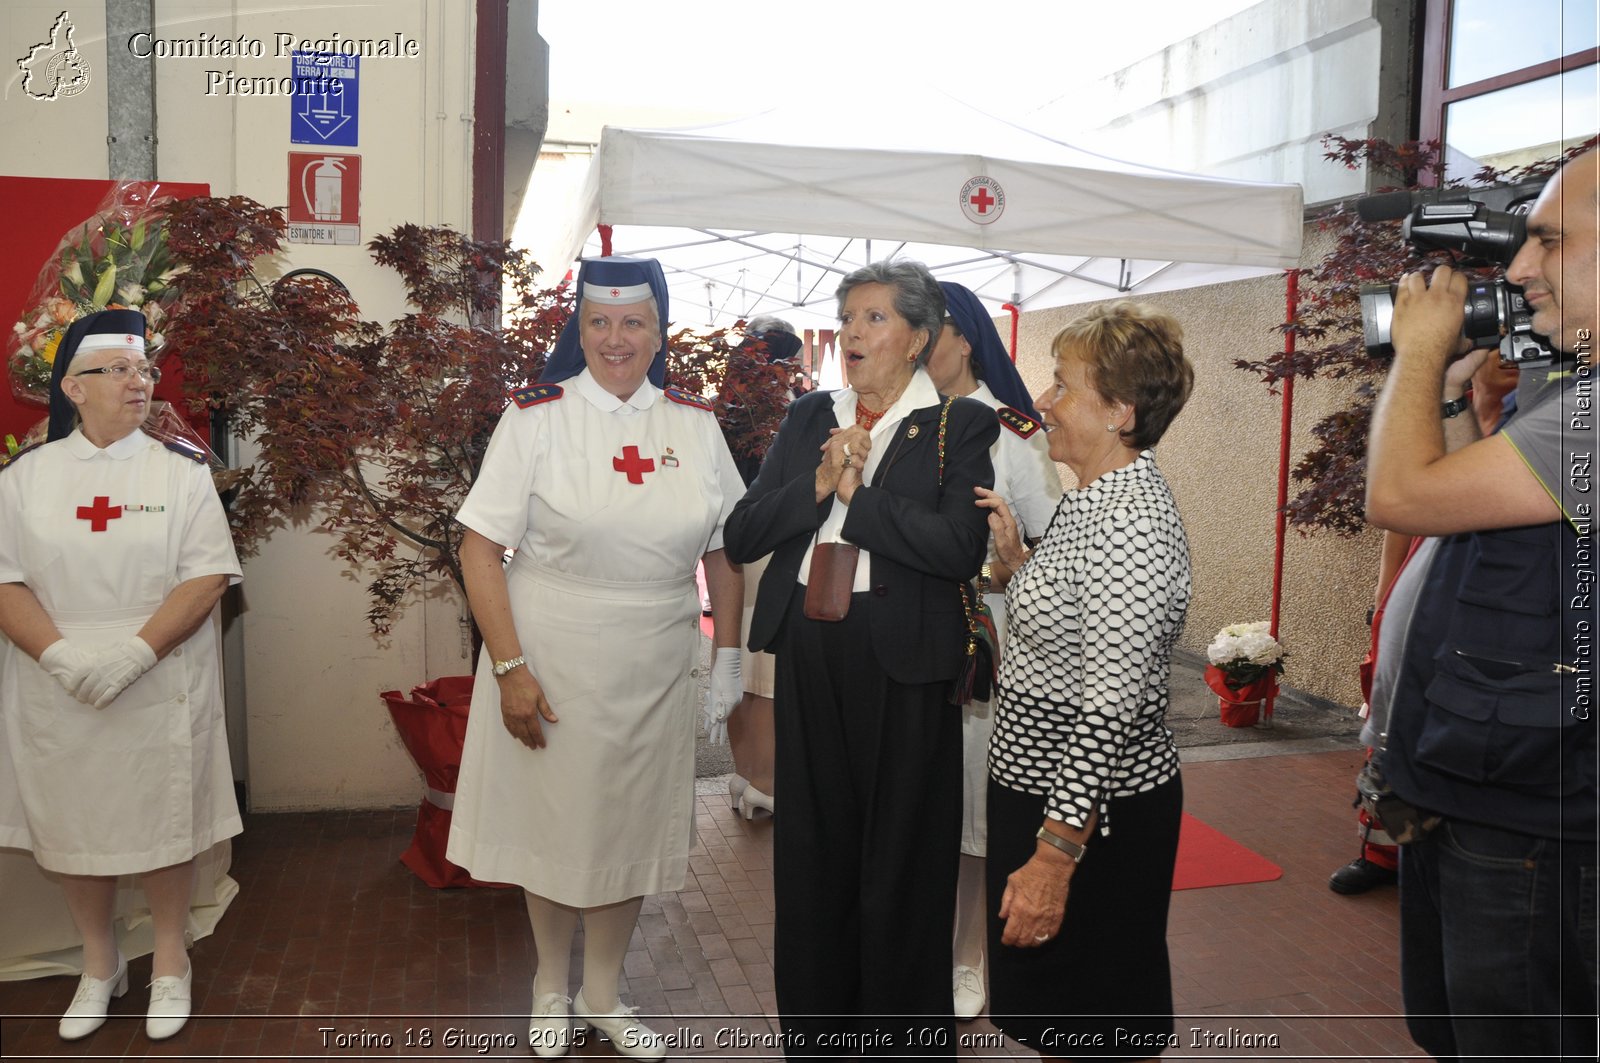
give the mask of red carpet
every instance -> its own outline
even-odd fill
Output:
[[[1178,850],[1174,872],[1173,889],[1178,890],[1277,880],[1283,874],[1280,867],[1185,812],[1181,824]]]

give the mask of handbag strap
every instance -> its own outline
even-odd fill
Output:
[[[969,596],[968,584],[966,580],[959,580],[958,585],[966,622],[966,656],[975,655],[977,646],[977,627],[972,605]],[[941,497],[945,464],[945,450],[948,416],[954,397],[950,396],[945,398],[941,411],[937,437],[938,479]]]
[[[946,396],[941,410],[937,436],[938,482],[941,497],[945,464],[945,447],[947,431],[948,414],[955,396]]]

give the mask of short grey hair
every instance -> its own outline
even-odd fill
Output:
[[[795,327],[787,321],[774,315],[760,315],[748,321],[745,329],[746,333],[756,333],[779,332],[798,337]]]
[[[946,303],[942,290],[926,266],[918,262],[900,259],[875,262],[859,268],[846,275],[836,290],[838,312],[842,315],[847,294],[856,287],[872,283],[884,284],[894,290],[894,310],[906,319],[913,330],[925,330],[928,339],[916,358],[919,366],[926,365],[944,323]]]

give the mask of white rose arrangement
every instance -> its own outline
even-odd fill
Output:
[[[1283,674],[1286,652],[1281,644],[1271,635],[1269,622],[1262,621],[1226,626],[1218,633],[1207,648],[1208,662],[1223,672],[1230,687],[1241,688],[1259,680],[1269,674]]]

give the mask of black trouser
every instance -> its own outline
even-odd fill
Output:
[[[873,653],[865,595],[855,595],[848,616],[837,624],[807,620],[802,615],[804,594],[797,590],[778,642],[775,679],[776,785],[783,806],[774,820],[775,984],[787,1055],[890,1054],[955,1057],[951,939],[958,864],[962,756],[960,711],[946,702],[948,682],[902,685],[887,678]]]
[[[1047,943],[1032,947],[1007,947],[1000,942],[1004,926],[996,914],[1010,874],[1033,857],[1037,847],[1035,832],[1044,821],[1046,797],[1015,791],[990,778],[987,796],[990,1020],[1002,1032],[1046,1056],[1075,1059],[1089,1057],[1141,1059],[1159,1055],[1172,1039],[1174,1027],[1171,973],[1166,937],[1172,881],[1182,814],[1182,778],[1180,774],[1144,793],[1109,800],[1112,834],[1092,836],[1082,863],[1073,874],[1061,931]]]

